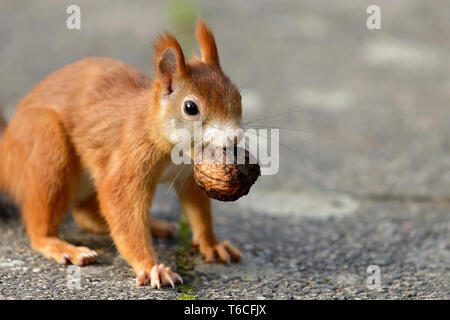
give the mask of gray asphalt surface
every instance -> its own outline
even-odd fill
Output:
[[[0,299],[175,299],[186,293],[198,299],[238,298],[249,299],[449,299],[450,269],[450,109],[448,105],[450,100],[450,5],[445,1],[400,0],[396,1],[260,1],[256,2],[228,1],[170,2],[166,5],[144,1],[78,1],[82,11],[82,30],[74,31],[65,29],[66,9],[71,1],[0,1],[0,98],[6,106],[6,113],[10,118],[18,101],[43,77],[65,64],[87,56],[107,56],[125,61],[152,74],[150,42],[164,29],[170,30],[182,39],[182,46],[192,49],[189,12],[200,12],[216,34],[223,69],[243,91],[245,121],[283,112],[287,114],[254,122],[250,125],[281,127],[280,168],[278,175],[262,177],[248,196],[232,204],[215,202],[215,227],[220,238],[229,239],[245,253],[245,259],[240,263],[227,266],[203,263],[199,255],[188,254],[193,268],[185,279],[190,287],[158,290],[135,286],[133,273],[107,236],[89,234],[77,227],[69,217],[60,228],[64,239],[102,251],[98,263],[81,269],[81,288],[71,290],[67,284],[69,270],[32,252],[16,211],[4,202],[0,214]],[[157,217],[177,221],[181,210],[166,186],[160,186],[153,211]],[[172,240],[154,240],[161,260],[175,268],[182,269],[178,235]],[[382,14],[382,29],[371,31],[366,28],[366,8],[371,4],[379,4]],[[373,264],[380,268],[381,290],[369,289],[367,268]]]

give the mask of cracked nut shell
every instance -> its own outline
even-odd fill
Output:
[[[206,193],[211,198],[223,201],[234,201],[245,195],[247,195],[251,187],[256,181],[261,174],[260,167],[250,155],[248,151],[241,148],[234,148],[234,152],[220,148],[210,149],[208,153],[204,151],[198,154],[195,159],[194,170],[194,177],[196,182]],[[237,164],[238,155],[244,155],[240,159],[245,159],[245,163]]]

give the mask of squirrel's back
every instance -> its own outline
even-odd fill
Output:
[[[0,157],[11,156],[7,146],[11,144],[12,139],[23,136],[31,122],[42,121],[50,117],[61,127],[70,145],[81,158],[82,166],[98,167],[106,164],[116,148],[120,145],[124,127],[142,127],[131,122],[141,121],[149,102],[151,79],[140,71],[122,62],[107,58],[87,58],[65,66],[49,75],[32,89],[18,104],[15,115],[6,131],[4,138],[0,142]],[[23,137],[23,141],[33,141],[34,136]]]
[[[142,72],[131,66],[119,61],[109,58],[94,57],[83,59],[65,66],[49,75],[32,89],[20,102],[18,106],[17,111],[32,107],[41,108],[51,108],[60,114],[70,108],[88,106],[95,103],[100,100],[119,98],[126,94],[132,94],[149,87],[151,82],[150,78]]]

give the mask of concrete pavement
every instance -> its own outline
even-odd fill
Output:
[[[232,240],[246,254],[243,262],[229,266],[204,264],[199,256],[186,249],[184,239],[155,240],[157,251],[164,262],[184,272],[187,286],[159,291],[135,286],[133,272],[119,256],[109,237],[89,234],[80,229],[68,218],[62,226],[62,236],[75,244],[87,245],[102,252],[97,264],[82,268],[80,289],[70,290],[67,285],[67,269],[32,252],[15,211],[4,204],[0,216],[0,299],[124,299],[228,298],[257,299],[448,299],[450,278],[450,143],[450,75],[448,58],[450,51],[450,5],[444,1],[401,0],[397,1],[268,1],[247,2],[173,1],[166,5],[143,1],[111,2],[105,1],[78,1],[82,11],[82,30],[72,31],[65,29],[66,8],[71,1],[45,1],[33,2],[0,0],[0,98],[7,107],[7,114],[10,118],[19,99],[47,74],[67,63],[88,56],[105,56],[121,59],[152,74],[150,43],[163,28],[172,31],[183,40],[182,46],[194,50],[192,35],[196,13],[201,13],[215,33],[223,68],[242,90],[244,101],[244,121],[254,120],[249,126],[281,127],[280,170],[277,175],[262,177],[247,197],[232,204],[215,202],[215,227],[220,238]],[[180,209],[173,196],[167,193],[168,185],[159,188],[154,210],[156,216],[178,222]],[[371,31],[366,28],[366,8],[371,4],[379,4],[382,14],[382,29]],[[367,268],[372,265],[380,267],[381,290],[367,288]],[[286,114],[255,121],[282,112]]]

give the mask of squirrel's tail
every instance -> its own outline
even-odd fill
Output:
[[[2,152],[2,137],[4,133],[7,126],[7,122],[2,113],[3,109],[3,106],[0,102],[0,191],[0,193],[3,187],[2,171],[3,173],[2,164],[2,160],[4,156],[4,155],[1,154]]]
[[[0,141],[2,137],[7,125],[7,122],[1,113],[0,114]]]
[[[3,106],[0,102],[0,138],[1,140],[1,136],[2,137],[7,125],[7,121],[6,120],[3,116]]]

